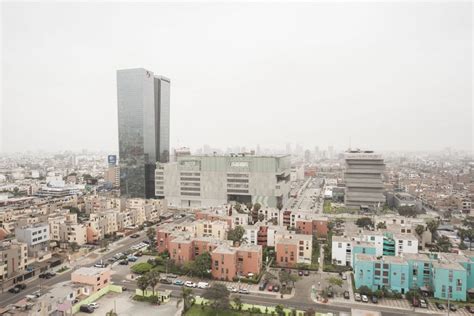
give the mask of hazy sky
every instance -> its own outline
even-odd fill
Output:
[[[472,8],[469,1],[457,3],[352,3],[279,4],[275,3],[192,4],[62,3],[2,3],[2,106],[0,151],[87,149],[118,150],[117,131],[116,69],[142,67],[171,78],[171,146],[197,147],[207,144],[218,147],[241,146],[284,147],[286,142],[299,143],[307,147],[334,145],[338,148],[347,148],[350,136],[353,145],[378,150],[429,150],[447,147],[471,149],[473,142],[472,79]]]

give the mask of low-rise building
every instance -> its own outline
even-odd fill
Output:
[[[96,292],[110,284],[111,278],[111,272],[109,268],[86,267],[82,267],[72,272],[71,277],[71,281],[75,283],[84,284],[91,286],[94,292]]]

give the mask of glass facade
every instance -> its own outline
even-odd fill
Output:
[[[160,83],[165,82],[163,78],[154,76],[152,72],[141,68],[121,70],[117,71],[118,126],[119,130],[119,150],[120,184],[121,195],[127,197],[153,198],[155,194],[154,183],[156,161],[166,157],[163,153],[169,153],[169,92],[170,82],[166,78],[166,85]],[[163,109],[164,115],[160,114]]]

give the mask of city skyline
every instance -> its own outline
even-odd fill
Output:
[[[384,151],[397,150],[414,151],[439,150],[447,147],[472,151],[471,9],[471,3],[437,3],[351,4],[342,6],[337,4],[181,4],[177,6],[166,4],[134,6],[101,4],[21,4],[3,3],[3,100],[0,152],[39,150],[51,151],[88,149],[118,152],[115,69],[142,67],[167,75],[174,83],[172,101],[170,147],[198,148],[204,144],[224,148],[236,146],[283,148],[287,142],[302,144],[304,148],[333,145],[337,148],[355,147]],[[147,27],[122,24],[123,20],[143,22]],[[33,54],[44,62],[32,64],[29,47],[33,47]],[[154,38],[145,51],[140,47],[147,38]],[[188,19],[193,29],[175,22]],[[259,18],[263,14],[267,17],[265,25],[260,25]],[[242,18],[246,20],[245,26],[236,28]],[[397,23],[403,17],[405,24]],[[333,29],[330,35],[324,30]]]

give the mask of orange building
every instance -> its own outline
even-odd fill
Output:
[[[327,223],[327,219],[297,219],[296,222],[296,228],[297,230],[300,234],[311,235],[315,234],[318,238],[326,238],[327,236],[328,230]]]
[[[193,241],[188,237],[178,237],[169,241],[169,248],[168,248],[170,255],[170,259],[174,261],[177,264],[183,264],[194,259],[194,248]]]
[[[292,267],[296,266],[297,261],[298,247],[298,240],[294,239],[283,238],[278,240],[275,244],[276,256],[276,265],[282,267]]]
[[[250,273],[255,274],[259,274],[262,266],[262,247],[258,245],[243,245],[237,248],[224,245],[221,245],[214,250],[211,254],[212,261],[211,262],[212,274],[213,278],[223,280],[232,280],[239,276],[246,276]]]

